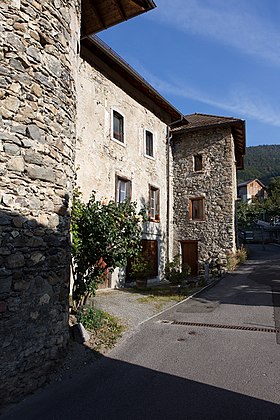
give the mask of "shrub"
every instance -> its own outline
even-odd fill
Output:
[[[189,266],[185,265],[181,266],[181,258],[179,254],[175,255],[177,256],[174,256],[173,260],[166,263],[165,268],[165,278],[172,284],[180,284],[185,280],[186,280],[189,275],[191,270]]]
[[[239,264],[243,264],[246,261],[247,257],[247,252],[246,248],[242,246],[242,247],[238,249],[235,253],[233,252],[229,253],[227,256],[227,270],[230,271],[234,271]]]

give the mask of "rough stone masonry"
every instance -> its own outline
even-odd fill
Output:
[[[68,298],[70,250],[69,245],[69,223],[68,204],[72,188],[75,139],[77,46],[79,38],[80,0],[50,0],[46,1],[24,0],[2,0],[0,7],[1,18],[0,55],[0,106],[1,110],[0,131],[0,344],[0,403],[10,402],[35,389],[44,382],[47,374],[60,357],[68,342]]]

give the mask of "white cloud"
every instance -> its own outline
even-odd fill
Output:
[[[256,0],[252,2],[234,0],[161,0],[158,4],[157,12],[150,15],[152,19],[166,23],[182,31],[211,38],[223,44],[231,46],[238,49],[247,54],[256,56],[266,60],[280,67],[280,32],[279,27],[274,26],[256,13],[257,9],[257,4]]]
[[[149,73],[142,67],[141,71],[148,82],[158,90],[161,94],[166,96],[173,95],[189,100],[193,100],[212,106],[219,108],[224,112],[231,113],[245,119],[249,117],[260,122],[275,126],[280,127],[280,107],[277,108],[264,98],[253,92],[248,92],[247,88],[241,85],[233,87],[235,88],[227,92],[229,93],[223,92],[223,97],[213,97],[202,91],[193,87],[188,86],[185,82],[179,80],[176,84],[164,81]],[[195,112],[201,112],[197,109],[192,111]]]

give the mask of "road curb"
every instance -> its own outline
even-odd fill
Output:
[[[201,289],[195,292],[186,298],[179,302],[178,302],[171,306],[157,313],[150,317],[145,320],[141,321],[137,326],[137,328],[146,322],[147,322],[173,308],[183,303],[209,289],[213,287],[223,279],[226,277],[227,273],[224,275],[223,275],[217,279],[216,279],[212,281]]]

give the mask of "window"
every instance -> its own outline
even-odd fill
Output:
[[[149,220],[154,221],[159,221],[160,217],[159,195],[159,189],[151,186],[149,188]]]
[[[124,143],[124,117],[118,112],[114,110],[113,111],[113,117],[112,115],[113,122],[112,126],[113,136],[112,134],[113,139],[114,139],[120,142]]]
[[[154,142],[153,133],[147,130],[145,130],[145,153],[147,156],[154,157]]]
[[[190,200],[190,219],[193,220],[201,221],[204,220],[205,216],[204,211],[204,198],[193,198],[191,199]]]
[[[194,171],[202,171],[202,155],[195,155],[194,158]]]
[[[116,201],[117,203],[121,203],[127,200],[128,201],[130,201],[131,193],[131,184],[130,180],[124,179],[125,178],[116,177]]]

